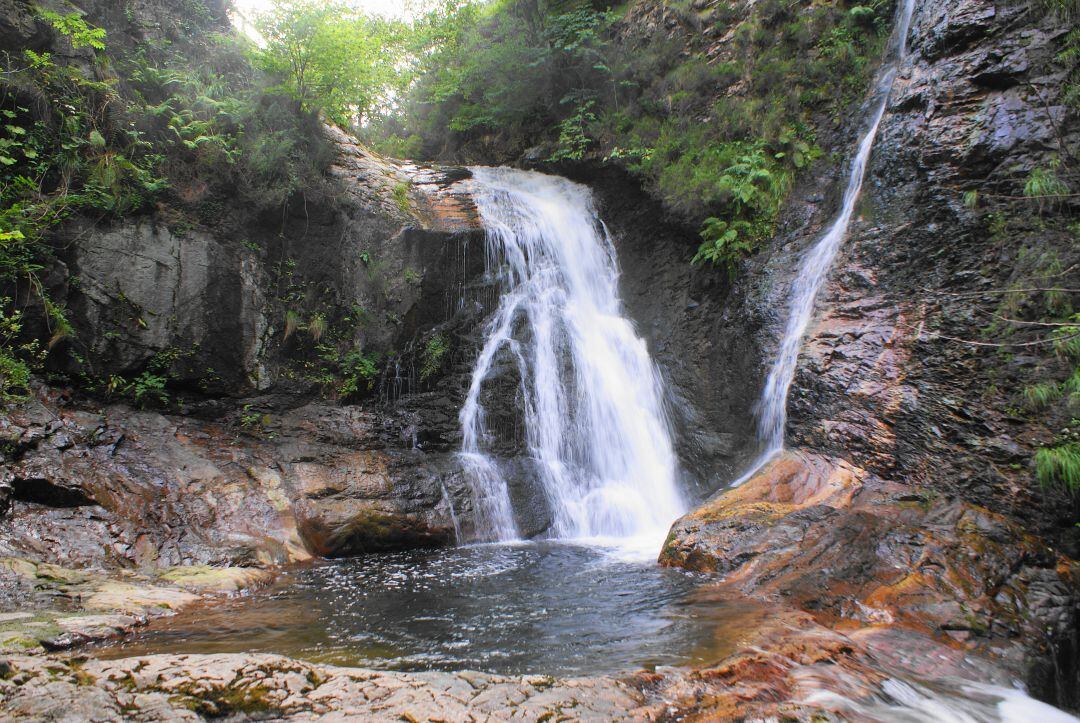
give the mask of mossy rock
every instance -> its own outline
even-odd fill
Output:
[[[160,580],[180,587],[190,591],[207,593],[216,592],[234,592],[268,582],[272,579],[273,575],[269,571],[253,568],[198,566],[177,566],[165,570],[159,576]]]

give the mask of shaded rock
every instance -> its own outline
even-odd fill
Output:
[[[325,557],[346,557],[367,553],[444,546],[454,543],[454,527],[431,528],[419,520],[402,515],[385,513],[375,509],[357,510],[351,503],[345,511],[331,517],[324,515],[318,518],[300,521],[300,533],[308,548],[318,555]]]

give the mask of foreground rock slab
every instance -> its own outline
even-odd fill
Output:
[[[315,719],[381,721],[610,720],[654,718],[659,711],[647,708],[644,694],[623,682],[605,678],[557,681],[545,676],[504,677],[473,672],[404,674],[314,665],[278,656],[232,654],[179,656],[159,655],[110,661],[16,657],[5,663],[0,688],[0,709],[13,719],[102,721],[113,720],[201,720],[208,717]]]

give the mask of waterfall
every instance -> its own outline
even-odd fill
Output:
[[[813,315],[815,301],[849,228],[862,187],[871,153],[899,67],[907,54],[907,37],[912,18],[915,0],[902,0],[898,13],[897,28],[891,58],[880,71],[870,102],[869,125],[859,142],[857,151],[851,165],[840,211],[824,234],[803,258],[792,288],[787,321],[776,358],[768,375],[758,406],[758,435],[764,450],[747,471],[732,486],[737,486],[749,479],[783,448],[787,415],[787,401],[804,335]]]
[[[528,459],[553,516],[548,536],[559,539],[610,538],[645,541],[658,550],[670,524],[686,510],[677,483],[677,462],[663,405],[663,386],[644,342],[624,315],[618,293],[618,269],[613,245],[596,212],[588,189],[563,178],[505,168],[474,168],[474,196],[487,236],[488,267],[497,277],[501,293],[474,368],[467,398],[459,416],[463,431],[462,459],[471,485],[479,538],[499,542],[518,538],[508,486],[498,460],[485,450],[489,436],[480,394],[496,363],[510,363],[518,372]]]

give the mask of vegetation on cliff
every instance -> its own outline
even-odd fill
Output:
[[[300,40],[318,59],[300,81],[285,71],[275,43],[259,48],[230,30],[220,10],[192,0],[176,11],[181,24],[173,38],[146,31],[146,19],[125,10],[123,31],[110,36],[77,9],[35,10],[34,23],[46,35],[45,50],[8,48],[0,54],[0,280],[4,292],[0,346],[0,397],[10,401],[26,391],[32,369],[40,369],[50,354],[69,356],[80,371],[74,380],[83,390],[106,396],[126,396],[143,405],[167,401],[168,366],[185,352],[175,348],[164,361],[155,357],[143,371],[123,376],[96,373],[85,352],[98,339],[76,339],[62,304],[53,301],[48,278],[62,250],[53,239],[58,225],[75,216],[99,224],[151,213],[178,233],[219,218],[227,198],[257,214],[282,209],[293,197],[315,198],[333,193],[325,173],[331,150],[322,133],[322,114],[338,117],[340,93],[329,86],[347,81],[345,71],[332,78],[327,68],[358,49],[340,35],[328,39],[316,32]],[[323,365],[327,352],[312,352],[309,367],[348,366],[347,383],[355,365],[342,362],[336,350]],[[351,91],[371,88],[372,78],[364,76],[345,89],[352,109],[362,99]],[[283,16],[268,16],[262,26],[269,36]],[[335,9],[323,4],[318,14]]]
[[[447,4],[414,24],[410,35],[414,60],[401,102],[387,108],[365,131],[382,149],[437,159],[507,159],[523,153],[550,163],[588,161],[617,164],[637,175],[675,216],[701,227],[702,245],[695,259],[732,267],[773,233],[779,211],[797,175],[820,155],[816,137],[862,98],[891,26],[894,0],[820,3],[807,7],[777,0],[756,3],[745,13],[734,3],[607,3],[582,0],[502,0]]]

